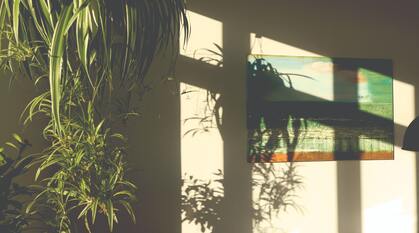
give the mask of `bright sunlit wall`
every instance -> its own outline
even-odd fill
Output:
[[[399,147],[395,147],[395,161],[360,161],[361,219],[363,233],[389,232],[400,232],[411,233],[416,232],[416,187],[415,160],[414,153],[402,151]],[[298,191],[296,200],[301,208],[301,212],[292,209],[277,216],[267,223],[263,224],[263,228],[254,228],[254,233],[288,232],[295,233],[307,233],[311,232],[338,233],[338,221],[345,221],[338,219],[337,162],[311,162],[298,164],[298,174],[303,178],[304,188]],[[193,128],[203,127],[198,123],[192,123],[188,118],[205,116],[205,98],[207,93],[205,89],[194,87],[184,82],[181,86],[182,164],[182,174],[190,173],[207,180],[214,179],[211,171],[223,168],[222,140],[217,130],[213,128],[207,132],[201,132],[192,138],[184,134]],[[193,29],[190,42],[185,48],[181,48],[181,55],[204,62],[203,57],[214,57],[214,53],[209,50],[216,50],[215,44],[222,48],[222,22],[210,18],[190,11],[191,24]],[[397,80],[397,67],[394,82],[394,104],[395,112],[394,121],[401,126],[406,126],[415,117],[415,91],[414,86]],[[250,49],[252,54],[261,54],[295,56],[323,56],[285,43],[251,33],[250,38]],[[200,233],[199,227],[184,223],[182,233]],[[285,164],[274,164],[279,168]],[[326,100],[334,97],[325,96]],[[400,131],[395,133],[400,136]],[[400,142],[400,137],[395,140]]]

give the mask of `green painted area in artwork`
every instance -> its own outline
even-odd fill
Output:
[[[331,138],[305,138],[300,140],[296,147],[288,150],[286,145],[284,141],[280,141],[278,148],[274,153],[285,153],[294,151],[297,152],[351,152],[355,153],[370,152],[392,152],[393,148],[392,144],[381,140],[369,138],[358,138],[360,139],[352,138],[341,139]]]
[[[369,102],[374,103],[383,103],[392,104],[393,100],[393,93],[392,95],[393,83],[392,78],[386,75],[366,69],[360,68],[358,71],[361,77],[365,77],[366,80],[362,80],[367,84],[368,91],[371,99]]]
[[[359,109],[362,111],[373,114],[373,115],[387,119],[393,119],[393,82],[391,77],[375,72],[365,69],[360,69],[359,72],[361,77],[365,77],[367,85],[369,97],[370,100],[367,102],[359,102]]]
[[[280,129],[280,134],[276,151],[274,152],[281,153],[285,153],[289,150],[301,152],[376,152],[389,152],[393,151],[393,132],[391,127],[383,125],[374,125],[374,123],[365,124],[361,122],[342,121],[322,119],[323,120],[300,120],[301,126],[297,129],[293,128],[293,120],[288,120],[287,125],[287,129]],[[296,134],[298,139],[295,148],[288,147],[296,138]],[[266,144],[268,140],[269,134],[265,134],[262,144]],[[263,122],[261,122],[262,130],[266,130]],[[285,134],[288,134],[288,139],[286,139]],[[335,135],[337,131],[340,135]]]
[[[376,116],[391,120],[393,119],[393,108],[392,104],[386,103],[360,103],[359,105],[359,109],[362,111],[372,114]]]

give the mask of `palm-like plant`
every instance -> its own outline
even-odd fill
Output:
[[[123,135],[114,131],[114,125],[134,114],[132,100],[136,94],[144,92],[146,85],[145,76],[158,50],[164,48],[177,48],[179,30],[183,27],[188,35],[188,23],[183,0],[2,0],[0,7],[0,38],[7,47],[0,47],[0,68],[10,71],[13,76],[21,76],[33,79],[36,86],[45,87],[43,92],[29,103],[25,111],[25,122],[30,122],[35,114],[42,114],[50,120],[44,129],[43,134],[50,144],[34,162],[39,165],[36,179],[43,170],[52,167],[43,182],[44,188],[28,208],[28,212],[37,213],[37,206],[47,206],[56,213],[56,225],[60,232],[71,232],[76,222],[70,216],[74,215],[79,219],[83,219],[89,232],[98,212],[107,216],[110,231],[117,220],[117,214],[120,208],[125,208],[135,221],[135,217],[131,205],[134,198],[135,185],[126,179],[124,158],[126,153]]]

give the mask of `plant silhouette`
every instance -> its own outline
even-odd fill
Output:
[[[274,151],[280,145],[278,137],[282,136],[286,142],[288,154],[292,159],[292,152],[299,140],[301,128],[305,125],[305,120],[282,109],[270,112],[270,106],[265,104],[261,105],[262,99],[257,95],[276,85],[285,88],[292,88],[291,76],[296,74],[290,74],[280,73],[268,63],[262,59],[257,59],[252,63],[248,63],[249,75],[253,78],[257,77],[263,80],[251,80],[248,86],[248,98],[254,98],[248,106],[251,115],[248,119],[249,152],[252,156],[249,161],[254,162],[269,161]],[[252,214],[253,222],[256,227],[262,223],[271,219],[276,216],[282,211],[286,211],[290,208],[300,209],[295,199],[297,190],[302,187],[302,179],[297,173],[297,165],[292,162],[287,164],[255,163],[251,165],[252,181],[251,179],[253,198],[252,203],[253,209]],[[224,191],[224,175],[222,170],[218,170],[214,175],[215,179],[200,179],[189,174],[185,174],[182,183],[182,200],[181,204],[182,214],[182,221],[197,224],[202,232],[210,231],[215,232],[217,227],[223,219]],[[226,130],[223,124],[223,94],[207,91],[202,115],[195,115],[184,120],[184,125],[193,120],[198,126],[185,132],[183,136],[195,136],[199,133],[207,133],[213,130],[218,130],[224,139]],[[195,58],[203,62],[208,62],[218,67],[223,67],[223,52],[221,47],[215,44],[218,51],[206,49],[212,56]],[[181,94],[191,93],[195,91],[186,89]],[[292,125],[292,138],[289,132],[288,124]],[[265,142],[261,141],[266,136],[270,138]],[[311,78],[301,75],[306,78]]]
[[[28,141],[15,134],[14,137],[14,142],[7,142],[6,145],[12,149],[13,153],[7,151],[2,147],[0,147],[0,232],[8,233],[9,232],[17,233],[22,232],[28,227],[29,215],[25,214],[24,206],[27,203],[23,200],[28,198],[33,194],[33,190],[29,187],[20,185],[16,180],[27,172],[29,164],[33,158],[32,156],[24,156],[23,153],[28,146],[30,146]],[[12,155],[14,152],[15,156]]]
[[[215,174],[218,179],[212,181],[208,179],[208,181],[197,179],[192,176],[187,176],[183,181],[182,188],[183,186],[183,191],[181,199],[182,200],[181,204],[183,216],[182,221],[188,221],[200,226],[201,231],[205,232],[206,229],[210,229],[218,224],[221,219],[221,212],[224,196],[223,172],[220,170]]]
[[[300,209],[295,200],[296,196],[296,191],[302,186],[302,179],[297,173],[295,163],[289,163],[282,167],[276,166],[279,164],[266,163],[252,164],[252,189],[254,195],[252,202],[253,209],[252,216],[255,227],[265,221],[269,221],[276,216],[282,211],[287,211],[289,207]],[[213,180],[202,180],[186,174],[182,184],[182,196],[181,200],[182,216],[182,220],[199,226],[202,232],[206,232],[207,229],[212,230],[222,221],[222,215],[224,199],[224,177],[223,171],[219,170],[214,174],[216,178]]]
[[[286,89],[293,89],[293,85],[291,76],[295,76],[312,79],[312,78],[301,74],[281,73],[263,58],[255,58],[254,62],[248,62],[247,106],[248,148],[248,162],[269,162],[280,144],[280,140],[284,140],[283,144],[286,145],[288,161],[293,161],[293,152],[299,142],[301,135],[301,129],[307,127],[306,121],[303,117],[299,116],[286,108],[277,108],[274,101],[270,101],[267,96],[272,93],[284,91]],[[292,138],[289,130],[292,130]]]

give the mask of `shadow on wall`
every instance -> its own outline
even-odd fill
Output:
[[[137,208],[138,222],[135,227],[121,220],[116,232],[173,233],[191,233],[182,231],[182,220],[195,222],[206,229],[211,228],[213,233],[254,233],[253,221],[267,219],[278,210],[294,205],[287,195],[293,192],[300,184],[301,180],[295,170],[295,164],[290,164],[285,171],[275,171],[280,178],[255,180],[252,174],[259,172],[262,177],[272,172],[271,164],[253,165],[248,164],[245,157],[247,150],[246,109],[245,96],[246,58],[250,51],[250,33],[257,33],[282,42],[326,56],[335,57],[404,57],[398,68],[404,72],[400,77],[414,77],[415,66],[403,61],[414,58],[409,46],[392,49],[393,42],[406,40],[399,31],[399,26],[410,23],[409,17],[388,17],[395,10],[393,4],[380,2],[380,10],[371,2],[363,3],[363,9],[352,3],[337,3],[333,1],[321,1],[325,4],[316,3],[275,1],[264,4],[258,2],[245,0],[238,5],[227,1],[213,1],[209,2],[195,1],[189,3],[190,10],[222,22],[223,58],[222,67],[181,56],[178,63],[176,77],[180,80],[170,81],[155,90],[146,97],[144,104],[144,115],[140,121],[131,123],[128,129],[132,154],[131,164],[140,170],[134,175],[140,188],[140,203]],[[222,112],[222,125],[217,126],[222,136],[224,145],[223,172],[217,174],[224,177],[212,182],[186,175],[186,179],[182,182],[180,143],[182,139],[180,114],[179,81],[219,94],[217,102]],[[362,219],[360,168],[359,162],[337,162],[338,229],[340,233],[355,232],[362,232]],[[263,196],[273,190],[278,193],[267,198],[268,212],[258,208],[252,191],[257,185],[263,186],[260,191]],[[405,5],[405,15],[417,15],[411,11],[417,7]],[[405,128],[396,124],[396,133],[400,134]],[[401,80],[413,84],[415,80]],[[396,144],[400,145],[400,139],[396,139]],[[286,183],[277,184],[281,180]]]
[[[289,163],[286,167],[280,168],[270,163],[252,165],[252,172],[253,176],[252,183],[253,200],[252,204],[253,208],[252,213],[253,224],[256,229],[261,228],[261,225],[268,223],[282,212],[285,212],[289,208],[293,208],[301,210],[295,200],[295,194],[302,184],[301,178],[296,173],[296,167],[295,163]],[[192,176],[185,175],[182,191],[182,222],[192,223],[199,226],[202,232],[220,232],[220,226],[223,216],[222,212],[224,203],[224,183],[223,174],[221,170],[214,174],[218,179],[208,181],[197,179]]]
[[[340,140],[329,152],[322,153],[323,157],[330,153],[335,154],[325,159],[360,159],[363,150],[373,155],[378,153],[373,152],[370,148],[362,149],[358,142],[362,134],[367,133],[370,139],[381,140],[385,143],[393,144],[393,123],[388,119],[367,113],[359,110],[357,83],[359,69],[367,67],[388,77],[392,76],[391,63],[382,60],[342,59],[335,59],[329,64],[344,70],[339,70],[331,73],[335,91],[334,96],[339,102],[332,102],[294,90],[292,76],[313,80],[317,78],[294,73],[281,73],[270,63],[262,58],[255,58],[253,62],[248,62],[247,106],[248,154],[248,162],[272,162],[277,149],[285,150],[286,157],[284,161],[291,161],[285,169],[270,163],[255,164],[251,165],[252,178],[252,221],[254,230],[258,230],[263,223],[269,222],[283,210],[290,206],[296,207],[294,200],[297,189],[301,182],[300,178],[296,173],[294,164],[296,148],[310,139],[310,130],[307,130],[307,119],[329,126]],[[200,226],[202,232],[217,232],[218,226],[223,217],[224,183],[223,174],[220,169],[213,182],[201,180],[188,175],[183,185],[182,206],[183,220]],[[194,136],[198,134],[209,132],[214,129],[220,131],[222,138],[225,138],[223,124],[223,95],[207,91],[205,103],[198,102],[205,106],[204,114],[200,117],[196,114],[192,117],[185,119],[184,123],[191,121],[197,121],[200,127],[189,129],[184,136]],[[215,45],[220,52],[208,51],[222,58],[202,57],[196,60],[210,62],[219,68],[223,67],[223,51],[219,45]],[[335,77],[343,78],[350,83],[339,91],[341,81]],[[288,99],[304,100],[302,105],[297,102],[283,102],[283,96]],[[392,114],[392,109],[386,108],[392,104],[387,104],[385,109],[380,109],[386,113]],[[188,94],[195,91],[185,89],[181,94]],[[351,75],[341,76],[338,72],[345,72]],[[387,136],[383,138],[375,138],[381,134]],[[313,160],[320,160],[324,158],[318,157]],[[278,225],[271,229],[280,229]],[[322,128],[313,127],[318,131]],[[391,89],[389,95],[392,99]],[[342,118],[346,124],[342,124]],[[348,129],[347,124],[352,125]],[[327,135],[326,131],[321,133]]]
[[[305,119],[297,114],[290,110],[296,106],[283,107],[275,105],[276,102],[266,101],[264,97],[270,92],[276,92],[280,93],[292,90],[292,81],[289,75],[282,75],[268,62],[262,58],[257,58],[252,62],[248,62],[247,72],[248,70],[247,97],[247,109],[248,149],[247,156],[248,162],[272,162],[276,150],[282,146],[285,150],[286,157],[286,161],[294,161],[294,152],[301,136],[301,128],[307,127],[307,123]],[[284,84],[288,81],[289,88]],[[313,79],[310,77],[303,77],[308,78]]]
[[[257,163],[251,165],[252,211],[252,220],[253,228],[257,229],[262,228],[264,224],[269,224],[270,221],[289,208],[301,210],[295,200],[296,193],[302,184],[302,179],[297,173],[297,168],[296,164],[291,162],[282,167],[271,163]],[[192,223],[199,226],[201,232],[224,232],[221,224],[225,215],[223,206],[225,205],[224,191],[224,175],[221,169],[214,173],[214,179],[204,180],[200,179],[185,173],[182,185],[182,200],[181,204],[182,218],[182,222]],[[223,114],[222,95],[206,91],[206,100],[202,103],[205,107],[203,116],[195,115],[184,120],[185,124],[190,121],[196,121],[200,127],[189,129],[182,137],[193,137],[200,134],[204,134],[214,130],[221,134],[221,138],[225,138],[223,126]],[[286,122],[286,126],[280,129],[276,127],[264,129],[253,129],[251,133],[259,133],[260,137],[269,136],[267,144],[260,140],[250,140],[249,150],[260,159],[262,155],[268,162],[268,158],[280,144],[274,142],[278,137],[279,134],[289,135],[287,126],[289,122]],[[222,54],[222,50],[220,46],[215,46],[221,50],[215,55],[221,55],[221,59],[215,59],[208,57],[203,57],[198,60],[214,62],[217,67],[223,67]],[[298,142],[298,136],[292,138],[286,137],[289,150]],[[293,131],[293,135],[298,135],[299,128],[298,124],[294,124]],[[182,94],[187,94],[193,90],[182,91]],[[275,123],[278,119],[276,118],[271,121]]]

